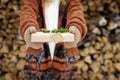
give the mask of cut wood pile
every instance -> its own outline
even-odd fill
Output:
[[[19,26],[19,22],[20,6],[22,2],[21,0],[0,0],[0,80],[21,80],[22,75],[23,71],[23,67],[24,67],[23,63],[23,59],[25,55],[24,53],[25,47],[24,45],[25,43],[19,39],[19,34],[18,36],[19,32],[18,33]]]
[[[84,7],[85,16],[88,28],[88,33],[85,39],[78,44],[78,48],[80,49],[79,71],[79,80],[120,80],[120,1],[118,0],[81,0]],[[24,41],[20,40],[19,35],[19,23],[20,7],[22,4],[24,0],[0,0],[0,80],[21,80],[23,74],[23,70],[24,66],[23,59],[25,56],[25,52],[24,54],[25,48],[24,44],[25,45]]]

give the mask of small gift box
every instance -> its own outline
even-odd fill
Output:
[[[64,33],[51,33],[53,32],[47,33],[41,32],[37,32],[31,35],[31,42],[57,42],[55,43],[60,42],[73,42],[74,40],[74,34],[68,32]]]

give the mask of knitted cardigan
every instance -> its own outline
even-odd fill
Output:
[[[65,27],[68,28],[71,26],[76,26],[79,30],[81,34],[81,39],[85,39],[84,38],[86,35],[87,31],[86,22],[84,18],[83,8],[80,2],[80,0],[70,0],[69,4],[68,7],[67,5],[63,5],[61,4],[59,8],[59,15],[58,24],[58,28],[61,28],[63,25],[63,23]],[[37,30],[41,31],[39,30],[42,28],[46,28],[45,22],[44,25],[42,25],[43,21],[42,17],[44,18],[45,17],[44,14],[44,0],[41,0],[42,4],[43,5],[39,5],[42,7],[42,12],[40,12],[44,15],[43,16],[40,15],[39,8],[38,0],[26,0],[25,4],[22,7],[22,11],[20,17],[20,34],[24,40],[24,37],[23,37],[26,30],[29,26],[35,26]],[[77,48],[78,47],[72,47],[70,48],[66,48],[66,52],[68,56],[73,56],[79,53],[79,52]],[[32,53],[37,54],[43,51],[40,47],[40,49],[34,49],[30,47],[26,50],[26,52],[27,54]],[[64,19],[66,19],[65,23],[64,20]],[[50,15],[49,12],[48,15]],[[43,68],[45,68],[44,65]],[[69,1],[69,0],[65,0],[68,1]],[[67,9],[65,8],[67,7]]]

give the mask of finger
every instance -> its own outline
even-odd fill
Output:
[[[79,30],[76,30],[75,38],[77,43],[80,41],[81,37],[81,32],[80,34]]]
[[[24,39],[27,43],[30,39],[30,32],[29,28],[27,29],[26,30],[24,34]]]
[[[79,30],[75,27],[73,26],[72,25],[69,29],[70,32],[74,34],[75,42],[76,43],[78,43],[79,42],[81,37],[80,34]]]

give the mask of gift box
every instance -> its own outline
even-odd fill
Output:
[[[64,33],[49,33],[39,32],[35,32],[37,33],[33,33],[31,36],[31,42],[73,42],[74,40],[74,34],[68,32]]]

